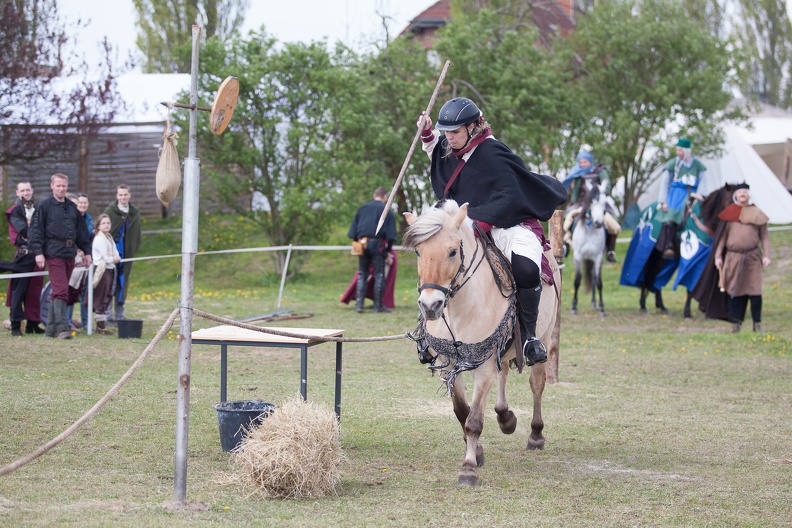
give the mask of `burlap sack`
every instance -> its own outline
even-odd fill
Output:
[[[181,167],[176,147],[178,138],[177,134],[166,129],[163,139],[163,144],[159,151],[159,160],[156,175],[156,192],[158,197],[165,207],[176,197],[181,183]]]

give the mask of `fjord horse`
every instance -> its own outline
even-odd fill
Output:
[[[472,222],[467,216],[467,203],[460,206],[455,201],[444,201],[420,217],[405,213],[409,225],[402,244],[415,250],[418,258],[420,324],[414,335],[422,362],[431,362],[430,370],[439,371],[452,398],[454,412],[461,425],[466,446],[463,464],[458,476],[458,484],[471,486],[479,484],[477,468],[484,464],[483,446],[478,442],[483,429],[484,411],[492,386],[498,384],[495,410],[501,431],[508,435],[516,430],[516,416],[507,403],[506,384],[510,362],[517,362],[513,333],[516,322],[515,296],[512,285],[504,276],[497,263],[493,267],[485,254],[484,242],[475,236]],[[545,380],[545,364],[536,364],[531,369],[530,382],[533,398],[533,412],[531,430],[526,449],[543,449],[545,441],[542,431],[544,426],[541,406]],[[550,342],[560,299],[555,287],[544,284],[536,335],[546,343]],[[467,402],[464,379],[457,374],[470,370],[473,381],[472,403]],[[560,272],[554,259],[548,250],[549,260],[556,284],[560,284]]]
[[[606,315],[603,302],[602,291],[602,278],[601,274],[606,242],[604,225],[605,205],[604,193],[600,193],[600,185],[592,179],[584,179],[586,193],[580,212],[574,223],[572,238],[573,261],[575,269],[574,294],[571,309],[572,315],[577,313],[579,287],[583,279],[584,287],[585,292],[591,291],[591,306],[603,316]],[[599,296],[599,304],[597,304],[597,292]]]

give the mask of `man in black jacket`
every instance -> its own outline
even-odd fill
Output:
[[[11,242],[17,249],[14,259],[6,269],[15,273],[25,273],[44,270],[36,267],[35,257],[28,247],[28,234],[29,224],[35,209],[33,198],[33,189],[30,182],[24,181],[17,184],[16,194],[18,200],[5,212],[9,225],[9,238]],[[10,280],[7,304],[10,308],[10,316],[12,336],[22,336],[21,321],[26,320],[26,333],[43,333],[44,329],[39,326],[40,320],[40,296],[43,284],[43,276],[21,277]]]
[[[383,305],[383,298],[386,284],[385,275],[385,262],[396,239],[395,219],[392,210],[388,212],[384,223],[378,234],[376,230],[387,200],[387,190],[383,187],[379,187],[374,191],[373,200],[362,205],[358,210],[348,232],[348,237],[358,242],[365,242],[363,251],[359,258],[359,269],[356,293],[356,312],[363,312],[366,293],[366,286],[370,267],[373,263],[374,273],[374,312],[379,314],[392,311]]]
[[[75,257],[79,250],[87,266],[91,265],[92,249],[85,220],[79,212],[75,204],[66,198],[68,187],[68,176],[57,172],[51,178],[52,197],[43,200],[33,214],[29,232],[29,248],[35,255],[36,263],[43,268],[45,264],[48,268],[52,290],[52,299],[45,336],[63,339],[72,338],[67,318],[67,308],[69,280],[75,263]]]

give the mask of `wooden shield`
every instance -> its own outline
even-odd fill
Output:
[[[211,109],[210,118],[210,130],[215,135],[219,135],[223,133],[231,119],[233,114],[238,100],[239,88],[238,80],[232,76],[228,76],[220,85],[218,89]]]

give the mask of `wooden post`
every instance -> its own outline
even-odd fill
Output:
[[[784,155],[783,166],[781,175],[781,179],[783,182],[787,190],[792,190],[792,181],[790,181],[792,160],[792,139],[787,138]]]
[[[545,370],[546,382],[552,384],[559,382],[559,365],[560,343],[561,315],[561,298],[557,305],[556,320],[551,339],[547,344],[548,350],[548,359]],[[563,263],[564,258],[563,251],[563,219],[564,213],[560,210],[556,210],[548,223],[548,233],[553,252],[556,262],[560,267]],[[563,274],[560,274],[559,282],[556,286],[559,292],[563,291],[561,278]]]

